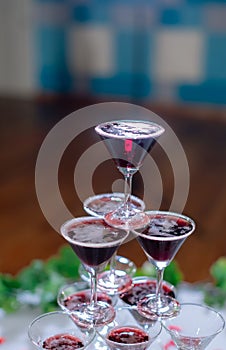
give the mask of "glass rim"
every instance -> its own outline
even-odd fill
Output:
[[[130,327],[132,328],[141,330],[145,332],[149,335],[149,332],[155,328],[156,326],[155,334],[151,336],[149,340],[137,343],[132,344],[120,343],[121,346],[122,344],[124,349],[125,348],[131,349],[135,347],[137,348],[138,345],[142,345],[149,344],[151,340],[152,343],[157,337],[158,337],[162,330],[162,324],[160,320],[157,320],[153,322],[153,327],[147,330],[143,329],[141,325],[137,324],[131,324],[129,321],[128,324],[121,325],[117,323],[113,325],[109,324],[110,327],[105,336],[107,341],[111,344],[120,344],[109,339],[107,339],[107,335],[113,330],[117,329]],[[132,310],[137,310],[137,308],[135,307],[131,307],[131,305],[127,305],[123,304],[115,308],[116,313],[116,317],[119,312],[127,311],[129,312]],[[100,334],[101,338],[102,337],[104,336]]]
[[[205,309],[210,311],[217,316],[218,316],[222,323],[220,328],[208,335],[208,337],[210,337],[219,334],[224,329],[225,325],[225,320],[221,313],[217,310],[207,305],[198,303],[187,302],[185,303],[180,303],[180,308],[182,309],[183,306],[187,306],[190,307],[194,306],[204,310]],[[166,327],[168,326],[166,324],[171,321],[169,318],[168,320],[164,320],[162,321],[162,325],[170,332],[172,331]],[[207,336],[203,335],[205,336],[199,336],[199,338],[203,339]],[[182,332],[179,333],[183,336],[185,336],[187,335]],[[180,316],[181,310],[180,313],[179,312],[178,317]],[[190,337],[193,338],[198,338],[196,337]],[[172,318],[172,322],[173,320],[175,318]]]
[[[33,338],[32,333],[32,327],[38,322],[43,319],[48,318],[52,316],[62,316],[70,322],[71,322],[72,326],[76,328],[76,326],[78,330],[81,331],[81,328],[74,322],[73,321],[70,315],[67,311],[61,310],[55,310],[57,311],[52,311],[41,314],[36,317],[32,320],[28,326],[28,330],[27,332],[29,340],[35,345],[35,346],[40,347],[40,344]],[[88,333],[90,338],[88,341],[87,345],[83,345],[85,346],[80,349],[85,349],[93,340],[95,338],[96,332],[94,327],[92,326],[88,327],[86,327],[85,332],[87,332],[87,335]]]
[[[92,291],[91,292],[90,286],[87,285],[86,287],[80,289],[76,289],[76,284],[85,283],[87,283],[84,281],[79,281],[74,283],[62,286],[59,290],[57,294],[57,298],[56,299],[58,304],[62,310],[62,311],[71,314],[69,315],[73,314],[73,310],[71,310],[66,306],[64,304],[64,300],[76,295],[80,293],[84,293],[90,299]],[[110,306],[114,306],[114,301],[112,296],[98,289],[97,290],[97,297],[100,296],[104,296],[105,298],[104,302],[107,302]],[[82,304],[87,302],[86,301],[78,302],[78,303]],[[108,303],[107,299],[108,300],[110,301]]]
[[[92,200],[97,200],[103,198],[103,197],[108,198],[113,197],[123,199],[125,196],[126,195],[122,192],[114,192],[110,193],[110,192],[108,193],[100,193],[96,195],[90,196],[85,199],[83,203],[83,207],[86,206],[92,202]],[[137,202],[141,207],[143,211],[145,209],[145,205],[144,201],[140,198],[136,196],[131,194],[131,197],[132,201]]]
[[[124,139],[127,137],[122,137],[118,135],[112,134],[110,134],[102,130],[101,127],[102,126],[106,124],[113,123],[129,123],[127,122],[134,123],[143,123],[154,126],[158,129],[157,130],[151,134],[145,135],[141,135],[134,137],[128,137],[129,139],[134,140],[142,138],[143,139],[153,137],[153,138],[158,137],[165,132],[165,128],[159,124],[155,122],[149,120],[145,120],[141,119],[142,120],[136,119],[120,119],[118,120],[112,120],[103,122],[98,124],[95,128],[96,133],[97,133],[102,136],[110,137],[118,139]]]
[[[144,275],[142,276],[136,276],[132,278],[134,284],[145,283],[146,281],[149,282],[157,282],[157,281],[156,277],[153,277]],[[167,281],[163,279],[162,284],[163,285],[167,286],[169,288],[173,291],[175,292],[176,291],[176,287],[174,285]]]
[[[109,247],[113,247],[117,245],[122,243],[127,237],[129,235],[129,231],[120,228],[116,228],[106,223],[103,217],[97,216],[80,216],[82,217],[78,217],[70,219],[63,223],[60,228],[60,233],[68,243],[75,244],[79,246],[85,247],[100,248]],[[98,221],[101,223],[103,223],[103,227],[108,228],[115,232],[122,232],[126,235],[125,236],[119,239],[115,240],[111,242],[102,242],[98,243],[88,242],[82,242],[74,240],[66,235],[66,234],[68,230],[67,229],[74,223],[81,222],[83,221]]]
[[[61,286],[58,290],[58,295],[62,294],[67,291],[71,289],[76,289],[78,293],[81,292],[88,290],[90,290],[90,286],[89,286],[88,282],[87,282],[83,280],[77,280],[79,281],[68,283],[67,283]]]
[[[183,219],[192,225],[192,227],[190,231],[182,235],[177,236],[165,237],[149,236],[138,231],[144,229],[148,226],[148,224],[142,227],[143,228],[133,229],[132,231],[136,236],[140,236],[147,239],[159,241],[160,239],[164,241],[168,241],[181,240],[189,236],[195,231],[196,227],[194,220],[187,216],[187,215],[171,211],[153,210],[151,210],[143,212],[148,216],[155,215],[157,215],[170,216]]]

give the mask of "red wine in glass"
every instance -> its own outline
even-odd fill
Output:
[[[114,253],[116,248],[114,247],[116,246],[106,246],[104,247],[100,246],[96,247],[95,245],[85,246],[77,244],[70,242],[70,244],[72,248],[76,254],[83,263],[84,264],[91,267],[99,266],[106,263],[111,257]],[[107,240],[104,242],[108,242],[107,234],[105,238]],[[92,234],[91,232],[90,238],[92,241]]]
[[[77,313],[80,308],[90,303],[91,297],[91,291],[88,284],[83,281],[76,281],[76,282],[64,285],[59,289],[57,297],[57,302],[61,309],[65,312],[69,314],[73,320],[74,318],[75,324],[77,321]],[[96,295],[96,299],[98,303],[103,304],[101,303],[108,304],[113,307],[117,304],[117,299],[106,294],[98,290]],[[73,315],[75,311],[75,318]]]
[[[160,266],[164,265],[168,265],[169,261],[171,261],[187,237],[187,234],[190,234],[193,229],[193,224],[186,219],[169,213],[165,214],[160,213],[153,216],[149,216],[151,220],[148,226],[142,230],[136,231],[141,233],[143,233],[136,238],[144,250],[146,254],[153,264]]]
[[[94,341],[96,333],[94,327],[81,327],[76,325],[70,314],[65,312],[59,311],[55,311],[53,312],[49,312],[38,316],[29,324],[28,329],[28,336],[33,345],[38,349],[65,350],[85,349]]]
[[[148,219],[142,210],[132,208],[130,198],[131,198],[132,176],[138,171],[142,164],[145,157],[155,144],[158,138],[164,131],[163,127],[155,123],[149,121],[135,120],[117,120],[99,124],[94,130],[100,135],[113,159],[118,169],[123,175],[125,179],[125,199],[122,205],[117,209],[105,215],[105,221],[109,224],[116,227],[127,229],[135,229],[141,227],[148,222]]]
[[[116,315],[114,321],[101,329],[97,329],[97,331],[107,344],[109,349],[120,350],[124,350],[128,349],[133,350],[144,350],[149,349],[151,345],[159,335],[162,329],[161,322],[150,322],[144,327],[140,325],[131,313],[131,306],[118,306],[116,309]]]
[[[169,296],[163,295],[162,288],[163,275],[165,267],[171,262],[183,243],[195,230],[195,224],[193,220],[184,215],[165,211],[148,211],[147,214],[149,218],[149,222],[147,226],[141,229],[136,230],[138,241],[147,256],[149,261],[154,265],[157,271],[157,282],[156,295],[147,296],[140,300],[138,304],[138,311],[144,316],[151,319],[166,318],[175,316],[180,311],[180,306],[177,300]]]
[[[135,306],[138,304],[139,300],[149,294],[155,294],[156,288],[156,279],[143,276],[139,277],[137,277],[133,278],[133,286],[127,291],[119,295],[120,299],[126,304],[128,305]],[[168,295],[174,298],[175,298],[175,289],[172,285],[165,281],[163,281],[162,288],[163,294]]]
[[[90,324],[97,326],[103,325],[109,323],[114,319],[115,313],[113,306],[106,302],[97,300],[97,273],[102,271],[114,253],[127,236],[129,234],[124,230],[114,228],[110,226],[101,218],[89,216],[71,219],[61,226],[61,235],[65,238],[81,261],[85,269],[91,274],[91,299],[89,303],[84,303],[73,310],[73,318],[80,326],[90,326]]]
[[[98,125],[95,129],[100,135],[105,142],[107,148],[112,157],[116,164],[117,168],[139,169],[142,164],[147,152],[149,152],[156,142],[157,138],[164,130],[163,128],[156,124],[151,122],[146,121],[128,120],[120,120],[116,121],[108,122]]]

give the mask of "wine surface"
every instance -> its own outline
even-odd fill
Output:
[[[104,220],[98,220],[94,218],[90,220],[78,220],[71,224],[71,225],[67,231],[64,235],[66,239],[69,238],[70,242],[75,244],[90,247],[100,247],[100,248],[105,246],[114,245],[116,241],[122,240],[125,236],[125,231],[118,229],[113,228],[106,224]]]
[[[50,337],[43,342],[43,347],[44,349],[59,350],[73,350],[81,348],[85,347],[84,346],[83,342],[78,338],[74,336],[67,334],[60,334]]]
[[[138,328],[126,326],[125,327],[121,327],[116,329],[111,330],[108,335],[108,339],[112,341],[117,343],[130,344],[134,344],[146,342],[150,339],[149,338],[148,334],[144,331]]]
[[[193,227],[191,223],[182,218],[174,216],[157,214],[153,216],[149,216],[150,220],[150,222],[148,226],[143,229],[137,231],[144,235],[164,238],[165,237],[180,236],[185,234],[192,230]]]
[[[126,168],[139,169],[145,157],[154,145],[159,136],[163,133],[164,129],[160,125],[146,121],[134,121],[118,121],[102,123],[95,128],[96,132],[102,137],[108,150],[116,164],[117,168]]]
[[[161,126],[152,122],[147,121],[125,120],[121,120],[103,123],[97,126],[95,129],[101,136],[128,139],[133,139],[154,137],[158,137],[164,130]]]
[[[104,220],[99,218],[89,217],[83,217],[72,220],[65,224],[61,230],[63,237],[68,241],[72,248],[79,258],[83,263],[89,266],[97,266],[102,264],[108,261],[114,253],[121,243],[128,234],[123,230],[114,228],[106,224]]]
[[[90,301],[91,292],[89,291],[82,291],[73,294],[64,299],[63,303],[66,308],[71,311],[80,304],[89,303]],[[99,292],[97,294],[97,301],[101,301],[106,302],[111,305],[112,305],[112,299],[107,295],[103,293]]]
[[[156,281],[143,281],[145,282],[140,282],[134,283],[132,288],[126,292],[121,294],[120,297],[126,304],[133,305],[137,305],[140,299],[147,296],[149,294],[155,294],[156,290]],[[169,288],[169,286],[163,282],[162,289],[164,294],[172,297],[175,298],[175,294],[173,290]]]

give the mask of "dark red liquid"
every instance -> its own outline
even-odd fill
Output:
[[[173,216],[167,215],[165,216],[160,214],[150,217],[150,222],[148,226],[143,229],[137,231],[150,238],[146,238],[143,236],[137,236],[138,241],[146,253],[148,257],[154,260],[159,261],[168,261],[172,259],[186,238],[186,237],[180,239],[180,237],[190,232],[193,228],[192,224],[184,219]],[[159,239],[150,239],[152,237],[159,237]],[[173,239],[169,240],[171,236]],[[175,239],[176,236],[179,239]]]
[[[91,295],[90,291],[82,291],[71,295],[65,299],[64,300],[63,302],[65,307],[69,310],[72,311],[75,309],[73,308],[77,308],[78,304],[89,303],[90,301],[90,295]],[[112,299],[104,293],[98,292],[97,295],[97,300],[100,301],[106,302],[111,305],[112,303]]]
[[[83,263],[89,266],[97,266],[109,260],[117,249],[118,245],[117,246],[109,247],[102,247],[104,248],[98,247],[88,247],[74,244],[70,243],[70,244],[72,248],[79,258]]]
[[[126,233],[122,230],[113,228],[106,224],[103,219],[93,218],[89,219],[81,218],[81,220],[76,220],[69,225],[64,233],[64,236],[68,241],[74,251],[81,261],[88,266],[95,267],[104,263],[108,261],[112,256],[117,249],[123,238],[125,238]]]
[[[59,334],[54,336],[53,336],[45,340],[42,345],[44,349],[59,350],[73,350],[78,349],[84,347],[84,345],[80,339],[74,336],[67,334]]]
[[[149,340],[149,337],[147,333],[140,329],[131,327],[128,327],[124,326],[126,327],[122,327],[115,329],[113,329],[108,335],[108,339],[112,341],[117,343],[130,344],[135,344],[139,343],[146,342]]]
[[[137,305],[138,301],[145,297],[149,294],[155,294],[156,290],[156,281],[143,281],[145,282],[140,282],[134,283],[133,287],[128,291],[120,295],[120,298],[126,303],[130,305]],[[163,283],[162,287],[163,291],[164,294],[172,297],[175,298],[175,294],[173,290],[169,288],[166,284]]]
[[[151,138],[133,139],[134,140],[128,139],[124,139],[110,138],[102,137],[105,141],[106,146],[108,149],[117,167],[128,168],[134,168],[139,169],[143,162],[143,161],[147,154],[152,148],[156,142],[155,138],[149,137]]]

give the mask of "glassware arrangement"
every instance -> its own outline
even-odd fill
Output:
[[[178,350],[205,350],[212,340],[223,330],[225,325],[225,321],[221,314],[215,310],[207,306],[199,304],[189,303],[182,303],[181,306],[180,313],[176,317],[165,320],[162,321],[163,326],[170,335]]]
[[[157,283],[155,296],[154,294],[148,295],[140,300],[138,304],[138,311],[144,316],[151,319],[158,319],[159,317],[162,319],[172,317],[178,314],[180,310],[179,302],[171,296],[162,294],[162,285],[164,270],[172,260],[184,242],[195,230],[195,224],[193,220],[186,216],[181,214],[165,211],[149,211],[145,213],[149,218],[149,223],[143,228],[136,230],[138,241],[145,253],[149,261],[155,266],[157,273]]]
[[[176,289],[169,283],[163,280],[164,270],[174,258],[183,243],[195,231],[195,224],[192,219],[182,214],[168,211],[145,211],[145,203],[131,193],[133,175],[139,170],[147,154],[164,132],[164,128],[154,122],[139,120],[118,120],[99,124],[95,130],[103,140],[115,163],[125,180],[125,193],[110,193],[89,197],[84,203],[84,209],[90,216],[78,217],[65,222],[60,229],[61,234],[81,261],[80,274],[83,280],[62,286],[58,293],[57,301],[62,311],[50,312],[39,316],[29,325],[28,334],[32,343],[39,349],[69,350],[90,348],[94,349],[131,350],[147,350],[155,341],[155,350],[162,349],[162,345],[157,341],[163,326],[179,350],[204,350],[214,337],[222,331],[225,325],[223,317],[215,310],[203,305],[188,303],[180,304],[176,298]],[[156,268],[158,278],[133,277],[136,270],[135,264],[127,258],[117,255],[118,248],[132,238],[136,238],[151,264]],[[105,270],[108,264],[111,269]]]

